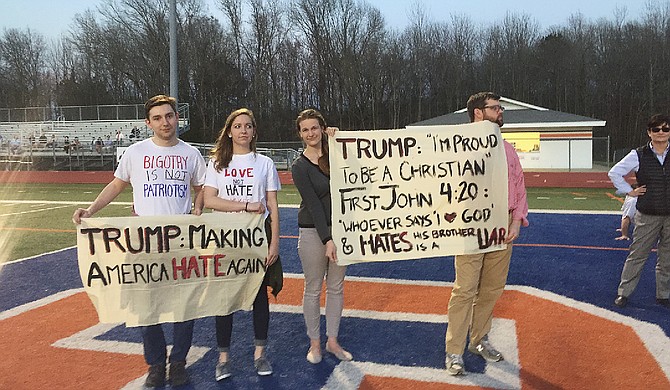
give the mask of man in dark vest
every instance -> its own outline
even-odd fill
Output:
[[[658,114],[651,117],[647,126],[647,133],[651,141],[647,144],[633,150],[612,168],[608,174],[618,193],[638,197],[635,216],[635,227],[633,233],[633,240],[623,268],[617,296],[614,302],[617,307],[624,307],[628,303],[628,299],[638,284],[643,267],[653,247],[657,242],[656,289],[656,302],[660,305],[670,308],[670,160],[668,156],[670,133],[670,119],[665,115]],[[634,188],[623,178],[631,172],[635,172],[639,187]]]

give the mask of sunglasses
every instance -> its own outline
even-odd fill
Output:
[[[670,127],[666,126],[662,126],[664,127],[654,127],[650,128],[651,131],[655,133],[657,133],[661,131],[661,130],[664,132],[670,132]]]

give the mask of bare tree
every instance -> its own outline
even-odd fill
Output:
[[[316,79],[311,81],[316,85],[316,105],[327,115],[332,115],[338,111],[334,100],[334,79],[333,62],[334,50],[332,46],[332,22],[329,11],[334,8],[336,0],[296,0],[292,8],[294,12],[291,18],[296,21],[303,34],[307,51],[312,58]],[[330,120],[333,122],[335,118]]]
[[[0,41],[0,81],[3,91],[0,95],[6,107],[20,107],[45,105],[49,100],[49,91],[45,83],[45,71],[44,73],[46,47],[43,36],[28,29],[24,30],[14,29],[6,29]]]
[[[237,106],[240,100],[239,91],[243,91],[245,82],[237,66],[233,54],[233,43],[228,40],[218,21],[211,17],[202,16],[185,26],[184,36],[190,44],[183,46],[183,55],[189,59],[185,64],[186,83],[188,93],[184,100],[192,104],[192,125],[193,133],[188,136],[206,142],[213,142],[232,108]]]
[[[489,84],[489,88],[508,95],[514,96],[518,99],[527,100],[530,96],[528,76],[530,72],[529,65],[533,57],[532,49],[539,38],[539,26],[530,16],[522,14],[516,14],[508,12],[502,22],[494,24],[483,38],[484,46],[482,60],[485,71],[486,79]]]
[[[187,92],[180,100],[191,104],[191,130],[186,137],[211,142],[230,109],[248,105],[256,111],[264,140],[294,140],[293,120],[297,111],[306,107],[318,107],[333,124],[349,129],[396,128],[461,108],[468,95],[477,90],[494,90],[509,97],[554,109],[606,120],[614,147],[629,147],[644,141],[643,123],[652,113],[667,112],[670,100],[666,93],[670,86],[670,0],[650,0],[640,21],[629,20],[626,8],[618,8],[611,17],[591,22],[578,13],[571,16],[565,25],[554,26],[544,32],[529,15],[509,13],[487,24],[475,25],[467,17],[456,15],[447,22],[433,22],[428,11],[416,3],[410,10],[410,25],[402,30],[388,29],[379,10],[362,0],[218,0],[218,6],[225,18],[223,25],[205,11],[202,0],[178,0],[179,88]],[[167,91],[169,80],[167,0],[105,0],[95,9],[76,16],[69,34],[47,47],[42,37],[29,30],[6,30],[0,38],[0,107],[55,104],[83,105],[107,103],[138,103],[150,95]]]
[[[234,51],[237,69],[242,68],[242,13],[242,0],[220,0],[218,5],[228,20],[234,43]]]

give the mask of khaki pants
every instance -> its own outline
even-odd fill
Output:
[[[509,244],[506,249],[487,253],[470,255],[460,255],[455,257],[455,263],[456,277],[448,307],[448,323],[446,335],[446,350],[448,354],[463,354],[468,333],[470,331],[470,343],[475,344],[482,338],[487,335],[491,328],[493,307],[504,290],[507,278],[513,246]]]
[[[654,245],[657,244],[656,285],[656,298],[667,300],[670,296],[670,216],[647,215],[638,211],[635,214],[635,227],[633,231],[633,241],[631,245],[629,254],[625,261],[621,276],[621,281],[618,288],[618,295],[629,297],[637,287],[641,273]]]
[[[343,309],[343,294],[344,280],[347,267],[338,265],[330,261],[325,255],[325,246],[322,242],[315,228],[299,228],[298,251],[304,274],[303,311],[308,337],[313,340],[320,340],[320,301],[324,277],[326,282],[326,300],[325,304],[326,332],[327,337],[338,337],[341,317]]]

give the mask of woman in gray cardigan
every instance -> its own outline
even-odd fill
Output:
[[[337,249],[331,235],[331,208],[330,185],[327,138],[324,132],[337,130],[333,128],[327,128],[323,116],[315,109],[308,109],[301,112],[296,121],[298,133],[305,146],[305,150],[292,166],[292,174],[293,180],[302,198],[298,215],[299,232],[298,251],[305,278],[303,302],[303,310],[310,346],[306,359],[314,365],[322,361],[320,326],[320,298],[324,276],[326,281],[326,350],[342,361],[352,361],[352,355],[341,347],[338,341],[338,334],[343,305],[343,291],[346,266],[337,265]]]

